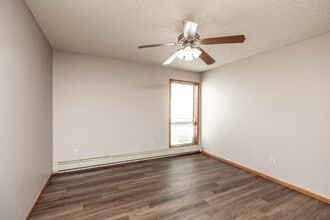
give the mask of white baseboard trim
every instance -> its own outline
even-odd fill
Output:
[[[134,153],[115,155],[105,156],[103,157],[91,158],[76,160],[69,161],[53,162],[53,173],[60,173],[73,171],[87,169],[124,163],[139,161],[172,156],[191,153],[200,152],[201,148],[197,145],[193,145],[195,146],[191,146],[172,148],[161,150],[149,151]]]

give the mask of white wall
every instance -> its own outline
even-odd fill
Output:
[[[330,198],[330,66],[330,32],[323,35],[259,55],[203,73],[202,82],[202,145],[204,150],[300,187],[326,197]],[[278,162],[274,165],[270,165],[267,159],[273,155]]]
[[[53,55],[53,89],[54,133],[54,151],[53,158],[55,162],[86,158],[163,149],[168,149],[168,122],[169,82],[170,78],[198,81],[200,80],[200,73],[194,73],[122,61],[99,57],[55,51]],[[73,148],[79,148],[79,157],[73,157]]]
[[[50,46],[23,1],[19,0],[2,0],[0,4],[0,168],[1,172],[0,183],[0,219],[13,220],[24,219],[51,172],[52,148],[52,79],[51,75],[52,69],[52,54]]]

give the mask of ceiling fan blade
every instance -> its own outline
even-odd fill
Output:
[[[197,25],[198,27],[197,23],[196,23],[189,21],[183,21],[183,34],[185,38],[192,39],[194,38],[197,30]]]
[[[215,60],[207,53],[201,48],[197,48],[201,51],[201,55],[199,57],[208,65],[215,63]]]
[[[170,56],[163,64],[163,65],[167,65],[173,62],[177,57],[176,52]]]
[[[145,45],[139,46],[137,47],[141,49],[144,48],[156,47],[161,46],[175,46],[176,44],[176,42],[172,42],[174,43],[163,43],[155,44]]]
[[[246,38],[245,37],[244,35],[234,35],[232,36],[216,37],[210,38],[206,38],[201,41],[201,44],[219,44],[236,43],[240,43],[244,42]]]

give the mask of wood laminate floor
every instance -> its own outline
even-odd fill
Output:
[[[219,220],[234,219],[290,219],[305,220],[319,219],[330,220],[330,206],[324,203],[264,179],[201,154],[188,155],[113,166],[95,170],[57,175],[53,176],[37,205],[33,211],[31,219],[122,219],[215,219]]]

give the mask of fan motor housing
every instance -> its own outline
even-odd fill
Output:
[[[191,39],[185,38],[183,33],[179,35],[178,38],[178,44],[183,45],[183,46],[187,44],[189,44],[193,45],[200,42],[200,36],[197,32],[194,37],[194,38]]]

